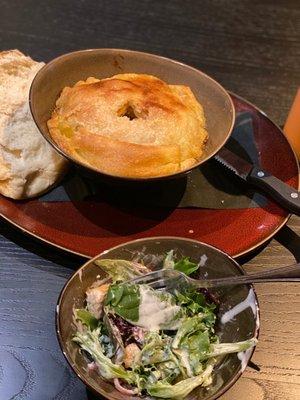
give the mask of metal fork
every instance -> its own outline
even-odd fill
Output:
[[[127,282],[131,284],[146,284],[155,289],[170,291],[173,289],[177,289],[192,286],[198,288],[212,288],[252,283],[281,282],[300,282],[300,263],[292,265],[250,274],[210,279],[194,279],[187,276],[183,273],[172,269],[163,269],[149,273],[143,276],[137,277]]]

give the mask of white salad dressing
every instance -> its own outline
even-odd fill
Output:
[[[225,324],[226,323],[233,319],[239,314],[245,310],[250,307],[251,308],[254,315],[256,318],[256,298],[253,289],[250,289],[247,298],[243,301],[235,306],[231,309],[224,313],[221,318],[221,323]]]
[[[241,361],[241,371],[243,372],[247,366],[248,361],[249,357],[249,356],[253,350],[253,348],[251,348],[245,351],[239,352],[237,354],[238,359]]]
[[[185,349],[180,352],[180,357],[183,364],[187,371],[187,375],[192,378],[193,374],[190,364],[189,355],[187,350]]]
[[[168,329],[177,329],[180,324],[180,319],[174,319],[175,315],[180,312],[180,306],[170,304],[169,302],[161,300],[153,291],[145,286],[140,285],[140,290],[139,318],[136,324],[148,330],[157,330],[161,329],[161,326],[168,324]]]
[[[200,258],[199,264],[198,262],[199,267],[203,267],[206,263],[206,262],[208,259],[209,258],[205,255],[207,254],[203,254]]]

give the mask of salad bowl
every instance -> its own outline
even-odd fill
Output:
[[[101,378],[97,370],[89,367],[91,360],[87,359],[85,351],[81,351],[78,343],[82,340],[74,316],[74,310],[84,309],[86,300],[86,291],[97,281],[106,279],[107,275],[100,266],[108,260],[125,260],[141,263],[151,270],[159,269],[166,264],[166,256],[171,254],[173,257],[190,260],[191,265],[197,265],[197,270],[191,275],[195,278],[219,278],[244,274],[243,270],[236,261],[226,254],[212,246],[189,239],[174,237],[155,237],[141,239],[129,242],[107,250],[86,263],[74,273],[64,287],[58,300],[56,316],[57,335],[63,353],[70,365],[77,375],[93,392],[108,399],[121,400],[155,399],[159,397],[147,394],[143,396],[121,393],[112,382]],[[214,289],[207,294],[212,299],[216,299],[216,321],[214,328],[221,344],[228,343],[235,346],[237,342],[249,342],[256,343],[259,331],[259,308],[257,298],[252,285],[240,285]],[[250,346],[246,351],[242,348],[229,354],[222,354],[214,364],[209,383],[206,387],[200,385],[186,395],[187,400],[212,400],[217,398],[227,391],[237,380],[241,376],[253,354],[254,347]],[[161,397],[168,398],[162,391]],[[115,269],[113,274],[119,273]]]

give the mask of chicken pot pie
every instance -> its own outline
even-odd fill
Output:
[[[65,87],[56,103],[56,107],[48,123],[50,135],[60,148],[74,159],[103,173],[120,177],[137,178],[157,177],[176,173],[192,167],[200,158],[208,136],[205,126],[205,119],[203,109],[189,87],[181,85],[169,85],[154,76],[130,73],[116,75],[110,78],[100,80],[93,78],[78,82],[72,87]]]

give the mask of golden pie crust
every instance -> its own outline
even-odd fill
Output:
[[[89,78],[85,81],[79,81],[72,87],[65,87],[56,103],[56,107],[48,123],[48,127],[52,138],[64,152],[80,162],[103,173],[121,177],[140,178],[158,177],[175,173],[185,170],[197,163],[201,155],[208,136],[205,126],[205,119],[203,109],[189,87],[181,85],[169,85],[154,76],[130,73],[116,75],[110,78],[102,79]]]

